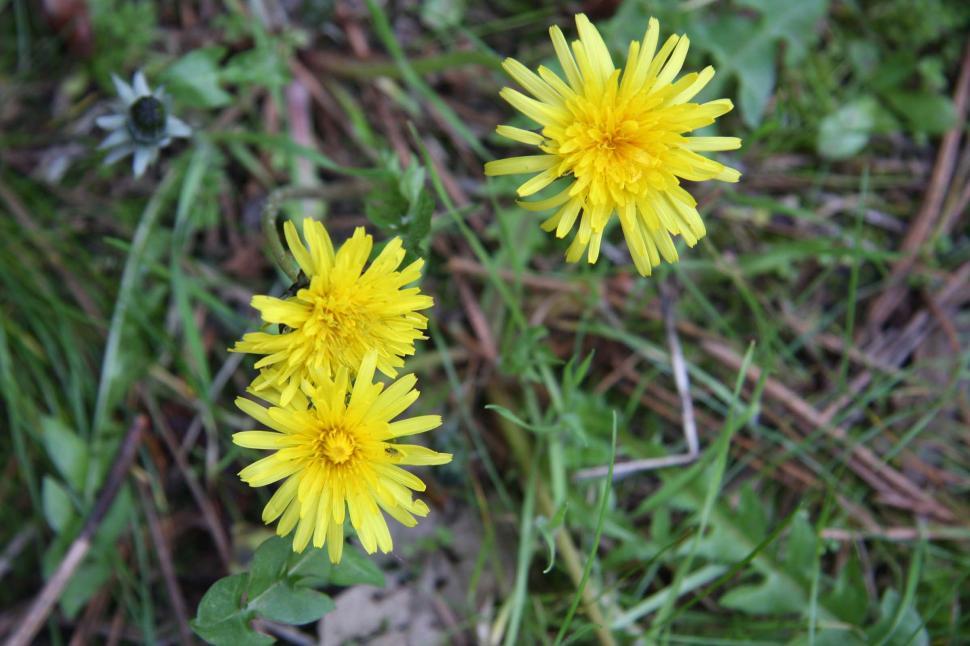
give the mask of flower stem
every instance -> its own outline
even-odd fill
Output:
[[[286,250],[280,237],[277,222],[278,216],[285,202],[297,199],[315,199],[328,203],[332,193],[323,187],[301,186],[291,186],[274,190],[269,195],[264,206],[261,217],[262,227],[271,256],[280,270],[294,283],[298,281],[300,270],[294,259]]]

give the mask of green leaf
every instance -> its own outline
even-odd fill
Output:
[[[250,569],[250,575],[247,594],[250,599],[255,598],[266,590],[275,582],[285,578],[287,573],[287,564],[292,551],[292,541],[285,538],[273,536],[262,543],[254,554]]]
[[[829,0],[801,0],[797,2],[779,2],[775,0],[739,0],[739,4],[754,8],[762,14],[761,28],[771,37],[777,40],[783,40],[786,45],[786,64],[794,65],[801,61],[807,53],[809,46],[815,41],[817,24],[827,13]]]
[[[740,498],[737,510],[739,523],[747,529],[748,535],[758,542],[768,534],[768,520],[764,501],[753,488],[750,481],[743,483],[740,492]]]
[[[817,536],[805,512],[798,512],[792,521],[787,543],[785,548],[786,556],[781,568],[764,571],[764,578],[759,584],[739,586],[725,594],[720,601],[723,606],[752,614],[775,614],[802,613],[805,608],[807,586],[805,580],[814,565],[814,557],[817,541]]]
[[[358,550],[350,546],[345,546],[341,562],[337,565],[331,564],[325,550],[310,550],[302,555],[290,571],[291,576],[309,579],[308,583],[316,585],[326,584],[347,586],[351,585],[366,584],[380,587],[384,586],[384,576],[380,569],[369,559]]]
[[[251,601],[249,607],[255,610],[262,616],[268,619],[294,625],[305,624],[319,619],[327,613],[333,610],[335,606],[331,598],[326,595],[306,587],[297,587],[284,583],[279,583],[272,586],[262,594]]]
[[[215,108],[229,104],[233,98],[221,87],[221,79],[218,61],[224,53],[221,47],[194,50],[185,55],[169,67],[164,76],[167,87],[172,94],[188,105],[206,108]]]
[[[809,577],[808,573],[813,569],[815,560],[815,553],[818,541],[815,531],[809,521],[807,512],[802,510],[794,518],[786,547],[786,555],[785,564],[789,571],[802,573],[803,577]]]
[[[738,82],[738,102],[743,121],[750,127],[756,127],[760,122],[775,85],[778,42],[785,42],[786,61],[787,65],[795,65],[802,59],[816,38],[816,24],[826,13],[829,0],[800,0],[796,2],[779,2],[775,0],[743,0],[742,4],[757,10],[761,15],[757,21],[737,15],[729,15],[708,23],[699,22],[695,29],[697,46],[711,52],[715,59],[718,74],[724,78],[736,77]]]
[[[203,624],[195,620],[190,622],[192,629],[201,637],[211,644],[218,646],[262,646],[275,643],[274,639],[267,635],[254,631],[242,617],[234,616],[229,619],[212,624]]]
[[[53,417],[46,416],[41,419],[41,426],[45,448],[49,456],[71,489],[77,492],[82,492],[88,461],[87,444],[62,421]]]
[[[853,156],[864,148],[876,123],[879,108],[875,99],[869,96],[864,96],[845,105],[835,112],[825,117],[821,122],[817,142],[817,149],[819,154],[830,159],[843,159]]]
[[[405,248],[413,257],[424,257],[426,251],[435,201],[425,186],[426,174],[425,168],[416,162],[402,170],[396,158],[388,156],[384,158],[385,175],[365,200],[365,214],[369,220],[388,234],[401,236]]]
[[[862,624],[866,617],[868,606],[868,596],[858,559],[852,555],[844,566],[840,568],[833,588],[826,598],[825,604],[834,610],[839,618],[847,622],[857,625]]]
[[[729,591],[721,598],[720,602],[724,607],[742,611],[754,615],[793,614],[800,613],[805,609],[805,598],[804,591],[792,583],[790,578],[780,576],[776,571],[768,571],[765,575],[763,580],[757,584],[740,586]]]
[[[272,88],[281,88],[290,81],[286,66],[273,46],[265,45],[243,52],[231,58],[220,75],[221,80],[230,83],[244,85],[257,85]]]
[[[464,16],[466,8],[466,0],[425,0],[421,5],[421,21],[432,29],[439,30],[452,28],[460,25]]]
[[[880,621],[868,631],[869,643],[878,643],[887,646],[927,646],[929,642],[929,637],[923,620],[915,607],[911,604],[904,608],[899,607],[902,601],[898,592],[893,589],[888,589],[884,594],[880,603]]]
[[[45,518],[52,529],[59,533],[63,530],[75,515],[74,507],[69,494],[61,483],[50,476],[44,476],[42,484],[42,501]]]
[[[225,577],[215,582],[204,595],[198,606],[196,621],[201,624],[213,624],[218,623],[239,612],[241,608],[241,601],[249,576],[245,573]]]
[[[102,558],[92,556],[78,567],[65,588],[60,599],[60,607],[68,619],[73,619],[108,579],[112,572],[111,565]]]
[[[903,117],[913,132],[935,135],[944,133],[954,125],[957,116],[953,101],[948,97],[938,94],[927,92],[891,92],[884,96],[893,109]]]

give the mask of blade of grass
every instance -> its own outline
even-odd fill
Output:
[[[562,643],[581,600],[597,553],[602,535],[611,486],[613,479],[613,468],[615,464],[617,432],[617,414],[613,411],[611,443],[611,450],[608,473],[603,484],[596,528],[592,545],[583,570],[582,577],[566,615],[554,642],[557,646]]]
[[[146,206],[133,237],[132,246],[125,263],[103,355],[101,372],[91,426],[93,450],[87,468],[85,494],[86,501],[92,500],[99,483],[103,456],[111,452],[104,450],[107,417],[115,405],[123,377],[120,353],[122,334],[128,319],[128,310],[137,295],[137,287],[143,268],[143,255],[160,213],[179,175],[173,166],[167,173]]]

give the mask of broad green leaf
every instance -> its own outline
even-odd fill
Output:
[[[215,108],[229,104],[233,98],[221,87],[219,60],[223,54],[222,48],[207,48],[192,51],[182,57],[168,68],[164,76],[166,86],[173,95],[188,105],[206,108]]]
[[[952,100],[948,97],[938,94],[927,92],[893,92],[886,94],[885,98],[896,112],[900,114],[906,121],[911,131],[931,135],[942,134],[952,127],[956,120],[956,111]]]
[[[749,481],[743,484],[740,491],[740,498],[737,513],[740,524],[746,527],[750,536],[759,542],[768,532],[768,520],[766,510],[766,504],[754,489]]]
[[[858,559],[853,555],[838,572],[833,589],[825,598],[826,605],[834,610],[840,619],[859,626],[865,621],[868,608],[868,596]]]
[[[221,80],[230,83],[244,85],[257,85],[272,88],[280,88],[289,82],[289,75],[285,64],[281,59],[275,48],[267,44],[241,53],[230,59],[219,76]]]
[[[304,587],[295,587],[286,583],[278,582],[270,587],[264,592],[250,602],[249,607],[268,619],[294,625],[298,625],[315,621],[334,609],[335,605],[330,597],[312,589]]]
[[[388,156],[384,160],[385,174],[365,200],[365,214],[369,220],[388,234],[400,236],[406,250],[414,257],[423,257],[427,247],[432,215],[435,205],[434,199],[426,187],[426,171],[420,164],[414,163],[402,170],[396,159]]]
[[[910,605],[902,609],[898,608],[902,600],[897,590],[888,589],[884,594],[880,603],[880,619],[878,623],[867,631],[870,643],[878,643],[888,646],[929,646],[929,636],[924,622],[916,608]],[[897,624],[893,627],[893,623],[901,609],[901,614]]]
[[[361,584],[366,584],[380,587],[384,586],[384,576],[380,569],[369,559],[357,549],[347,545],[344,550],[341,562],[337,565],[331,564],[325,550],[309,550],[301,556],[291,568],[290,572],[291,576],[309,579],[306,583],[341,585],[345,586]]]
[[[425,0],[421,5],[421,21],[432,29],[439,30],[453,28],[461,24],[466,8],[466,0]]]
[[[87,468],[88,458],[87,444],[71,429],[62,421],[54,417],[46,416],[41,419],[41,426],[45,448],[49,456],[71,489],[77,492],[83,491],[84,481]]]
[[[59,534],[76,514],[70,496],[62,484],[51,476],[44,476],[42,484],[42,500],[45,518],[52,529]]]
[[[61,609],[67,618],[73,619],[108,579],[111,573],[111,565],[103,559],[93,555],[80,565],[72,576],[64,590],[59,601]]]
[[[808,519],[808,514],[803,510],[797,514],[792,523],[785,550],[786,554],[785,565],[792,572],[800,572],[805,579],[810,578],[810,572],[813,567],[817,542],[816,533]]]
[[[780,2],[776,0],[738,0],[740,4],[756,9],[762,14],[761,28],[775,39],[784,41],[786,46],[786,63],[792,66],[802,60],[816,37],[817,24],[825,15],[828,9],[829,0],[800,0],[796,2]]]
[[[693,41],[698,47],[708,50],[714,56],[718,75],[724,77],[736,77],[738,84],[738,102],[742,118],[748,127],[756,127],[760,122],[775,85],[777,52],[780,41],[785,44],[785,60],[788,65],[798,64],[816,38],[816,24],[826,13],[829,0],[800,0],[796,2],[779,2],[775,0],[743,0],[743,4],[756,10],[762,15],[755,20],[737,15],[729,15],[707,23],[699,22],[694,29],[696,36]]]
[[[292,553],[292,541],[285,538],[274,536],[263,542],[255,552],[250,568],[250,575],[247,594],[249,599],[255,598],[261,594],[277,581],[284,580],[287,574],[287,566],[289,558]]]
[[[819,154],[830,159],[844,159],[854,155],[863,149],[868,142],[871,133],[876,124],[878,105],[875,99],[869,96],[864,96],[845,105],[822,120],[817,140],[817,149]]]
[[[218,623],[240,612],[242,596],[246,588],[248,577],[247,573],[243,573],[222,578],[215,582],[204,595],[198,606],[196,621],[200,624],[213,624]]]
[[[806,608],[806,599],[804,590],[793,584],[790,578],[781,576],[775,571],[766,572],[763,580],[758,584],[738,586],[728,592],[719,599],[722,606],[754,615],[793,614],[801,613]]]
[[[721,598],[722,605],[752,614],[799,614],[805,611],[807,583],[813,563],[817,537],[804,512],[799,512],[793,520],[784,551],[786,556],[781,567],[763,570],[764,579],[758,584],[740,586],[730,591]]]
[[[273,638],[267,635],[254,631],[242,617],[234,616],[223,621],[211,624],[203,624],[195,620],[191,621],[190,625],[197,634],[211,644],[218,646],[264,646],[276,642]]]

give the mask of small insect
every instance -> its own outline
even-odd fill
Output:
[[[301,270],[298,275],[296,280],[284,293],[285,298],[295,297],[300,290],[303,289],[308,288],[310,283],[308,278],[305,273]]]
[[[385,447],[385,453],[389,456],[396,457],[400,455],[400,451],[395,448],[388,446],[389,447]]]
[[[310,283],[308,278],[302,270],[298,273],[297,280],[283,293],[283,298],[292,298],[296,296],[301,289],[308,288]],[[283,324],[278,324],[279,334],[284,334],[293,331],[293,329]]]

